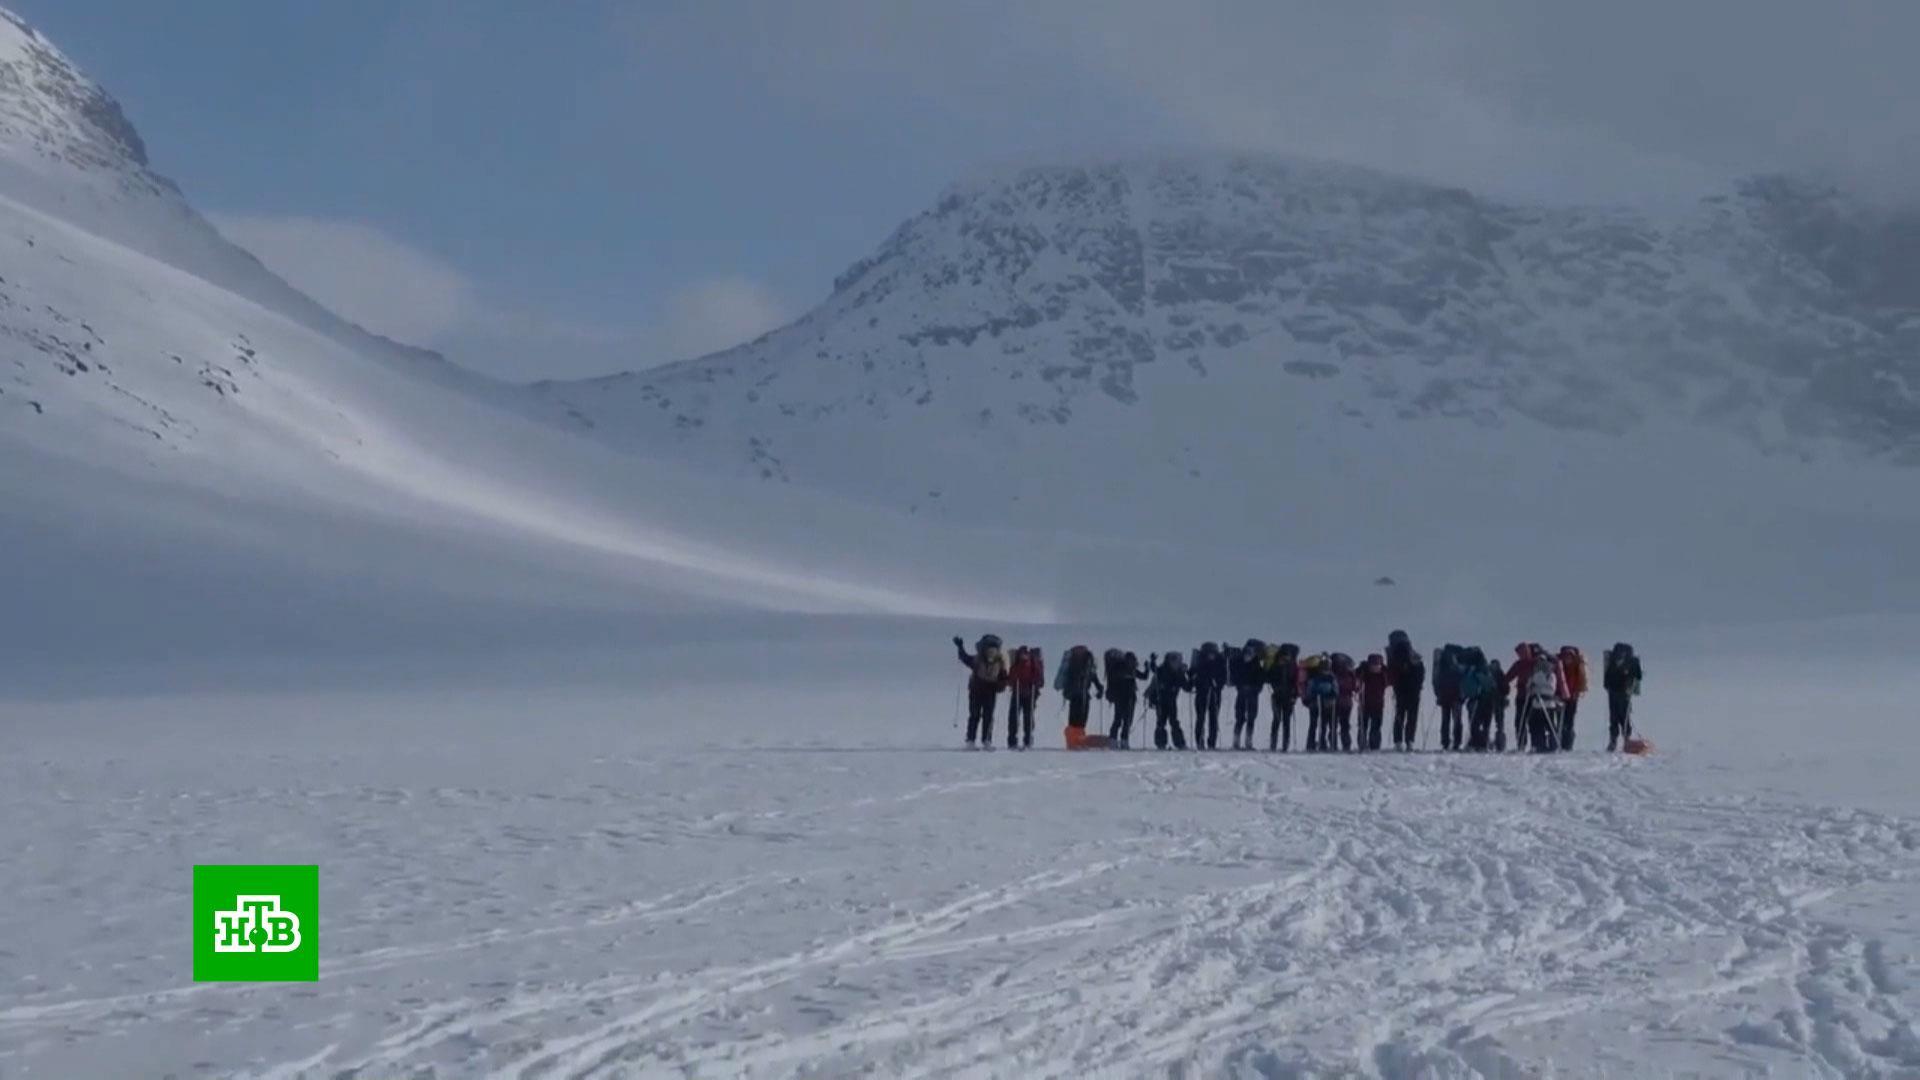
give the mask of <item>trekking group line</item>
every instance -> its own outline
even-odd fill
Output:
[[[1519,643],[1506,667],[1479,648],[1449,644],[1433,651],[1430,668],[1403,630],[1390,633],[1386,648],[1357,663],[1345,652],[1302,655],[1299,646],[1251,639],[1238,649],[1210,641],[1188,652],[1151,653],[1143,666],[1134,652],[1109,647],[1099,659],[1085,644],[1065,651],[1051,680],[1066,708],[1068,748],[1131,749],[1136,710],[1142,701],[1153,712],[1155,748],[1188,749],[1180,715],[1182,695],[1191,697],[1194,750],[1217,750],[1224,692],[1233,689],[1232,750],[1254,751],[1263,695],[1271,699],[1267,750],[1291,752],[1295,709],[1304,709],[1306,753],[1381,751],[1386,733],[1394,750],[1411,751],[1419,744],[1422,694],[1431,685],[1442,751],[1505,751],[1508,747],[1506,715],[1511,707],[1514,750],[1543,753],[1573,750],[1579,706],[1590,687],[1588,665],[1580,649],[1566,645],[1553,653],[1537,643]],[[992,749],[998,697],[1008,691],[1006,746],[1030,749],[1037,705],[1046,681],[1042,649],[1023,645],[1007,653],[998,635],[986,634],[969,654],[961,636],[952,638],[960,663],[968,669],[966,747]],[[1608,751],[1644,752],[1648,745],[1633,735],[1632,707],[1642,685],[1642,664],[1631,646],[1621,642],[1603,653],[1601,685],[1608,701]],[[1113,714],[1105,736],[1087,730],[1095,698],[1109,703]],[[1392,698],[1392,724],[1385,725],[1389,693]]]

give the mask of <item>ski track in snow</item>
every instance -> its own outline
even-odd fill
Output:
[[[140,1045],[139,1068],[254,1076],[1079,1076],[1120,1074],[1290,1076],[1516,1076],[1629,1074],[1655,1042],[1686,1048],[1705,1073],[1904,1077],[1920,1074],[1906,934],[1881,935],[1824,915],[1838,896],[1903,883],[1920,864],[1920,825],[1904,817],[1734,793],[1703,794],[1675,758],[1376,755],[953,753],[939,748],[650,749],[574,760],[562,745],[523,753],[511,782],[482,782],[457,755],[420,787],[328,782],[328,762],[313,762],[313,782],[281,787],[140,788],[73,814],[80,765],[13,764],[5,809],[38,812],[48,835],[0,880],[19,901],[0,929],[56,928],[6,964],[65,980],[0,993],[0,1076],[97,1074]],[[269,851],[317,850],[323,878],[323,977],[318,984],[270,988],[188,983],[178,918],[187,864],[223,848],[240,860]],[[365,762],[333,760],[341,775],[367,775]]]

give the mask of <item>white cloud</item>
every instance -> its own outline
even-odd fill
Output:
[[[790,321],[793,307],[764,286],[741,276],[722,276],[698,282],[669,295],[661,313],[661,345],[672,359],[699,357],[749,341]]]
[[[404,343],[427,346],[439,344],[458,329],[474,310],[474,285],[461,271],[440,259],[362,223],[310,218],[217,213],[210,217],[224,235],[259,258],[271,270],[331,310],[366,329]]]
[[[639,6],[625,10],[629,37],[643,50],[696,47],[736,61],[782,97],[861,123],[901,101],[917,113],[901,143],[912,147],[923,129],[976,146],[978,157],[1085,156],[1082,138],[1122,153],[1198,143],[1326,156],[1524,196],[1589,200],[1665,198],[1745,172],[1784,169],[1816,172],[1886,194],[1912,193],[1920,176],[1920,136],[1906,105],[1920,93],[1920,68],[1909,55],[1920,32],[1920,5],[1907,0],[1794,3],[1783,0],[1455,0],[1360,0],[1348,4],[1307,0],[977,0],[915,5],[886,0],[818,0],[807,4]]]
[[[210,215],[223,234],[258,257],[271,270],[336,313],[366,329],[401,342],[438,349],[470,369],[511,381],[589,377],[656,366],[673,360],[699,357],[752,339],[790,320],[794,309],[766,287],[741,275],[725,275],[702,280],[667,294],[648,322],[634,326],[556,313],[493,295],[461,270],[370,225],[357,222],[241,214]]]

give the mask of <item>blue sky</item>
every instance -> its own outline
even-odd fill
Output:
[[[376,329],[435,346],[480,369],[515,378],[560,377],[644,366],[746,338],[822,299],[833,277],[954,180],[1002,165],[1218,145],[1341,157],[1527,198],[1654,202],[1690,197],[1747,169],[1815,166],[1894,189],[1920,171],[1911,104],[1916,87],[1902,42],[1920,39],[1920,4],[1860,1],[1831,6],[1705,0],[1685,6],[1466,0],[1444,6],[1385,0],[1338,5],[1227,0],[948,0],[940,5],[872,0],[654,2],[486,0],[180,0],[7,0],[123,102],[162,172],[270,265]]]

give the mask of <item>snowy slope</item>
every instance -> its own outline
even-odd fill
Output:
[[[793,325],[726,353],[636,374],[534,388],[546,416],[613,445],[776,482],[829,489],[949,522],[1015,520],[1082,550],[1090,571],[1146,589],[1166,564],[1235,568],[1231,587],[1185,586],[1184,606],[1205,611],[1250,595],[1259,606],[1283,605],[1311,585],[1274,573],[1274,553],[1314,564],[1346,584],[1342,595],[1309,594],[1309,604],[1352,603],[1353,584],[1393,575],[1422,610],[1471,602],[1535,560],[1590,568],[1603,583],[1593,596],[1537,598],[1526,611],[1624,599],[1621,612],[1769,603],[1774,614],[1871,607],[1914,540],[1920,339],[1913,334],[1920,235],[1826,190],[1759,179],[1671,221],[1620,211],[1519,207],[1365,170],[1281,159],[1200,156],[1176,160],[1033,170],[956,188],[841,277],[831,298]],[[1806,567],[1837,549],[1871,549],[1860,577],[1843,566],[1808,589]],[[1137,605],[1155,611],[1183,601],[1176,590]],[[1072,598],[1097,604],[1098,584],[1083,581]],[[1111,564],[1099,552],[1131,545],[1133,556]],[[1616,586],[1637,580],[1651,587],[1622,598]]]
[[[0,20],[0,496],[1,573],[9,593],[44,615],[0,621],[8,662],[26,667],[80,648],[113,652],[258,644],[264,634],[290,648],[392,632],[405,623],[419,639],[445,639],[478,624],[545,626],[535,612],[596,611],[595,636],[612,615],[722,606],[767,610],[925,612],[991,609],[1044,616],[1046,600],[1018,601],[933,559],[926,529],[895,516],[807,495],[742,498],[737,485],[635,460],[487,405],[487,385],[430,355],[396,346],[344,324],[223,240],[146,162],[143,146],[114,103],[46,42],[9,15]]]

